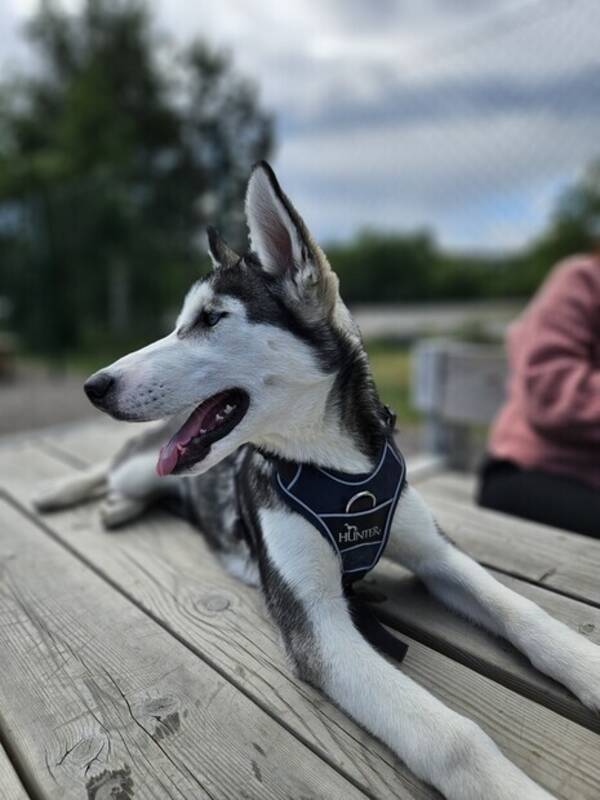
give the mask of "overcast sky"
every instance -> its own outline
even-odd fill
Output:
[[[197,34],[232,51],[238,68],[258,81],[263,104],[276,114],[278,147],[273,162],[285,187],[320,240],[345,239],[364,226],[403,230],[426,225],[448,246],[481,248],[516,247],[542,227],[559,189],[574,178],[588,160],[600,154],[600,1],[594,0],[288,0],[157,0],[158,23],[180,43]],[[4,69],[28,58],[19,40],[19,27],[37,0],[2,0],[0,7],[0,63]],[[67,0],[66,6],[76,8],[79,0]]]

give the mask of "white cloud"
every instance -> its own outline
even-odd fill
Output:
[[[482,119],[477,125],[459,119],[439,126],[436,121],[407,128],[401,123],[293,138],[283,143],[277,163],[290,192],[320,236],[346,236],[362,225],[405,229],[414,226],[429,226],[441,231],[442,238],[451,244],[495,245],[499,238],[493,231],[495,225],[512,232],[510,245],[517,244],[517,232],[521,232],[521,241],[529,236],[546,218],[557,186],[576,175],[582,163],[597,152],[598,141],[595,126],[587,119],[555,121],[542,114],[527,116],[511,113]],[[515,209],[523,215],[515,220]]]
[[[597,100],[600,77],[600,4],[595,0],[497,0],[493,4],[472,0],[370,0],[298,0],[283,5],[279,0],[161,0],[153,4],[160,24],[181,44],[198,35],[231,50],[238,68],[259,82],[263,101],[278,117],[279,146],[275,161],[292,194],[322,237],[350,235],[364,224],[393,228],[424,224],[435,227],[446,242],[466,244],[517,244],[531,235],[544,220],[558,187],[574,176],[584,162],[600,152],[600,107]],[[36,0],[5,0],[0,11],[2,60],[18,51],[16,28]],[[73,8],[80,0],[67,0]]]

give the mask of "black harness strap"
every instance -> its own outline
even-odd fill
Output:
[[[388,631],[379,620],[365,599],[358,594],[354,594],[350,585],[345,592],[352,617],[356,627],[368,642],[379,651],[400,662],[404,659],[408,650],[408,645]]]

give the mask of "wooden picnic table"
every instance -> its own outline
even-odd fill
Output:
[[[393,755],[319,693],[293,676],[258,592],[225,575],[195,530],[162,512],[153,513],[112,535],[102,530],[94,503],[43,517],[32,512],[31,497],[46,483],[111,456],[132,428],[103,418],[93,422],[4,439],[0,447],[0,798],[8,800],[97,800],[291,798],[295,800],[377,798],[432,800],[440,795],[416,779]],[[597,800],[600,796],[600,718],[587,711],[567,690],[536,672],[509,644],[499,641],[442,608],[407,571],[384,561],[367,584],[380,597],[379,612],[411,645],[402,669],[451,707],[477,721],[511,759],[559,798]],[[472,479],[443,471],[423,478],[419,486],[450,536],[506,583],[591,639],[600,643],[600,542],[477,509],[472,502]]]

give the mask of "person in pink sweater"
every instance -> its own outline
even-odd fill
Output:
[[[600,537],[600,258],[600,253],[571,257],[555,267],[523,313],[510,327],[507,336],[509,367],[508,397],[492,425],[488,445],[488,456],[482,469],[478,500],[482,506],[591,536]]]

